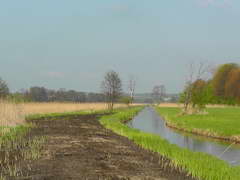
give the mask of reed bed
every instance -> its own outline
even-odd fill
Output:
[[[25,115],[24,108],[22,104],[11,103],[6,101],[0,101],[0,127],[10,126],[11,127],[22,124],[25,122]]]
[[[26,104],[22,104],[25,115],[39,114],[58,113],[71,112],[80,111],[91,110],[89,111],[103,110],[107,108],[107,105],[104,103],[24,103]],[[116,103],[115,108],[123,107],[126,105],[121,104],[117,104]]]
[[[4,101],[0,101],[0,127],[4,127],[9,126],[11,127],[26,123],[25,122],[25,117],[36,114],[64,113],[68,112],[85,111],[94,111],[103,110],[107,109],[107,105],[104,103],[15,103]],[[115,108],[126,107],[126,105],[122,104],[117,104],[116,103]],[[132,106],[136,105],[138,104],[132,104],[134,105]]]

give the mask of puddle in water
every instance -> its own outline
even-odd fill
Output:
[[[216,141],[212,139],[194,135],[179,132],[167,127],[165,124],[165,122],[152,107],[147,107],[141,112],[131,121],[128,124],[130,127],[138,129],[143,131],[160,135],[163,138],[167,139],[170,143],[175,144],[181,147],[191,149],[189,150],[200,152],[204,152],[215,156],[221,159],[226,161],[232,165],[240,165],[240,145],[231,145],[230,147],[231,143]],[[229,149],[226,151],[227,147]],[[226,152],[223,154],[224,150]]]

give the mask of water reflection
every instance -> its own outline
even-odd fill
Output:
[[[157,134],[166,139],[170,142],[170,143],[175,144],[181,147],[187,148],[193,151],[201,152],[205,152],[210,154],[216,156],[221,159],[224,160],[233,165],[240,165],[240,146],[238,145],[232,145],[223,155],[222,153],[232,144],[230,143],[226,143],[220,142],[207,138],[205,138],[184,133],[184,134],[174,130],[167,127],[166,126],[164,120],[157,114],[153,108],[149,107],[147,107],[134,118],[128,125],[131,127],[147,132]]]

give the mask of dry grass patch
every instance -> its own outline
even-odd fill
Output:
[[[0,127],[3,126],[14,126],[25,123],[25,117],[29,115],[38,114],[59,113],[71,112],[80,111],[91,111],[102,110],[107,109],[107,105],[104,103],[51,103],[13,103],[5,101],[0,101]],[[117,108],[122,107],[126,107],[126,105],[122,104],[117,104],[113,107]],[[137,105],[139,104],[135,104],[133,106]]]
[[[15,126],[21,124],[23,124],[25,121],[25,114],[23,110],[23,105],[20,104],[10,103],[6,101],[0,101],[0,127],[3,126]]]
[[[76,111],[95,110],[102,110],[107,109],[107,105],[104,103],[24,103],[23,106],[25,114],[25,115],[40,114],[57,113],[72,112]],[[116,103],[115,108],[124,107],[126,106],[122,104],[117,104]]]
[[[162,103],[158,106],[161,107],[181,107],[184,105],[177,103]]]

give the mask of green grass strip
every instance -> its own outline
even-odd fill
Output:
[[[106,128],[110,129],[116,133],[123,136],[127,137],[134,142],[142,147],[158,153],[167,158],[171,160],[173,167],[178,167],[184,170],[190,174],[194,177],[198,179],[207,180],[240,180],[240,166],[233,167],[224,161],[212,156],[205,153],[197,152],[193,152],[187,149],[180,148],[176,145],[171,144],[166,140],[162,139],[160,136],[142,132],[138,130],[130,128],[122,123],[123,122],[132,118],[143,108],[130,108],[132,109],[122,110],[112,115],[103,116],[100,121]]]
[[[98,115],[111,114],[109,113],[113,114],[122,110],[127,109],[126,107],[119,107],[121,108],[117,108],[111,111],[107,110],[86,110],[71,112],[55,113],[40,114],[36,114],[28,115],[26,118],[26,120],[45,119],[48,118],[53,118],[70,117],[74,116],[89,115],[94,115],[94,114]],[[143,107],[141,106],[133,106],[137,108],[139,107]]]
[[[163,116],[167,121],[176,126],[180,128],[186,129],[187,131],[194,132],[194,131],[201,132],[204,134],[226,137],[238,139],[240,140],[240,109],[239,107],[235,107],[213,108],[206,108],[207,114],[199,115],[198,114],[194,115],[188,115],[180,116],[181,109],[179,108],[168,108],[162,107],[160,108],[156,108],[157,112]]]
[[[70,112],[56,113],[40,114],[35,114],[27,116],[26,119],[27,120],[41,119],[46,118],[55,118],[66,117],[79,116],[84,115],[99,114],[103,114],[109,112],[106,110],[99,110],[97,111],[82,111]]]

